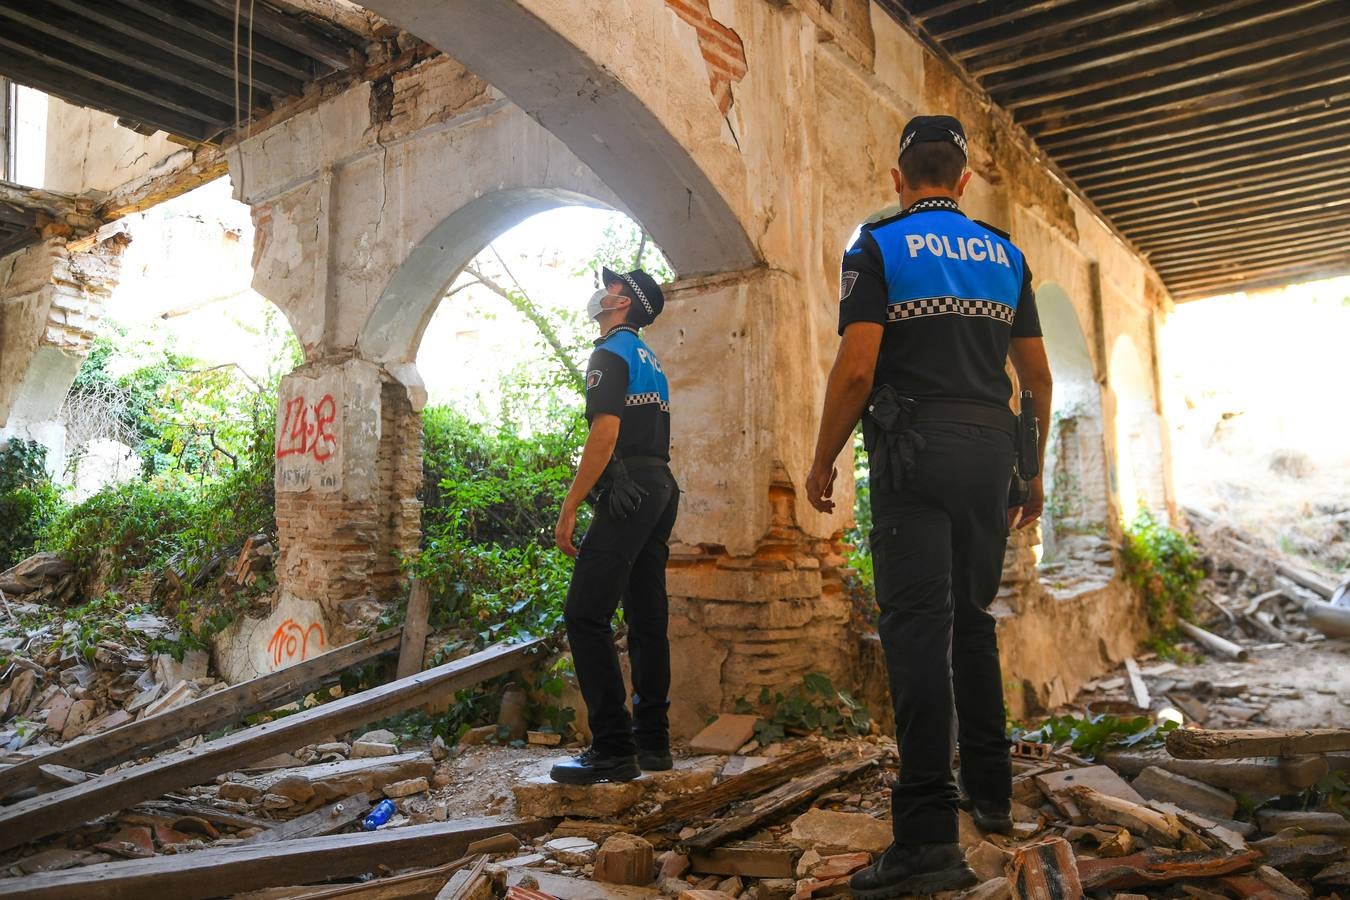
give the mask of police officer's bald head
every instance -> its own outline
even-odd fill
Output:
[[[953,190],[962,176],[967,162],[967,144],[964,129],[959,120],[950,116],[939,115],[935,116],[917,116],[907,123],[901,135],[898,159],[898,169],[908,187],[912,189],[932,188]]]

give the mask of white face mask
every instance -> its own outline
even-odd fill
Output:
[[[596,319],[608,308],[604,306],[605,298],[611,296],[606,289],[599,289],[590,298],[588,302],[587,309],[588,316],[592,319]]]

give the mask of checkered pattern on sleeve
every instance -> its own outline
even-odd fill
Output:
[[[634,406],[650,404],[659,404],[662,411],[669,412],[669,406],[668,402],[662,400],[658,392],[645,392],[644,393],[630,394],[625,397],[625,406]]]
[[[973,300],[947,296],[926,298],[888,303],[887,322],[891,323],[919,317],[951,314],[967,316],[992,318],[1011,325],[1015,315],[1015,308],[1006,304],[994,301],[981,299]]]

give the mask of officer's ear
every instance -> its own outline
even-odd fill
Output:
[[[958,180],[954,191],[955,195],[958,199],[962,197],[965,189],[972,176],[973,172],[969,169],[964,169],[962,174]]]
[[[891,168],[890,172],[893,178],[894,185],[897,195],[901,194],[903,187],[903,177],[898,168]]]

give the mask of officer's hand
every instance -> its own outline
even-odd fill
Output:
[[[555,541],[558,548],[567,556],[575,558],[579,552],[573,543],[573,535],[576,525],[576,509],[564,504],[555,527]]]
[[[806,490],[807,498],[811,505],[818,510],[825,513],[832,513],[836,505],[831,498],[834,484],[838,471],[832,466],[827,469],[821,466],[813,465],[806,479]]]
[[[1042,515],[1044,502],[1043,479],[1038,477],[1028,484],[1029,495],[1026,501],[1022,506],[1009,511],[1009,521],[1010,527],[1021,529],[1031,525]]]

